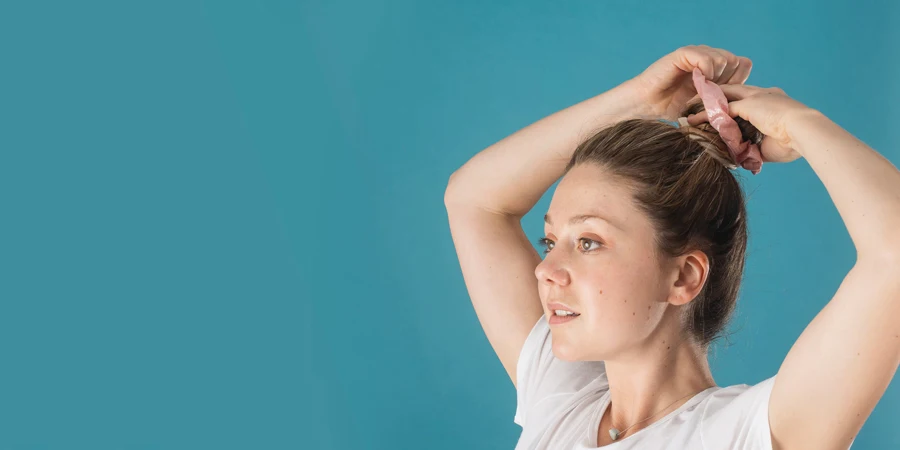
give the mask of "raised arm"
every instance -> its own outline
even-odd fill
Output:
[[[890,162],[822,115],[799,117],[790,130],[798,152],[804,156],[823,182],[845,223],[857,250],[857,261],[831,300],[802,333],[787,355],[778,373],[770,401],[770,413],[777,438],[783,436],[785,448],[846,449],[885,392],[900,363],[900,173]]]
[[[805,329],[790,350],[778,372],[769,403],[770,424],[775,449],[847,449],[888,387],[900,363],[900,171],[882,156],[823,115],[792,100],[779,89],[763,89],[750,86],[723,87],[732,113],[750,121],[766,135],[761,152],[771,160],[787,161],[799,156],[804,157],[824,184],[847,228],[857,251],[857,260],[832,299]],[[699,115],[691,123],[703,120]]]
[[[541,259],[522,229],[521,219],[537,202],[543,194],[562,174],[577,145],[589,130],[624,117],[633,101],[630,85],[620,85],[612,90],[555,113],[525,128],[478,153],[450,177],[444,200],[452,237],[465,283],[478,319],[488,340],[514,385],[518,387],[516,369],[520,352],[529,332],[544,313],[534,272]]]

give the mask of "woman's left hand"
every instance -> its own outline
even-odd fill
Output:
[[[748,121],[760,131],[764,136],[760,146],[760,151],[764,162],[791,162],[802,156],[792,144],[789,126],[798,115],[818,112],[791,98],[780,88],[763,88],[749,85],[733,84],[719,85],[729,102],[728,107],[730,117],[740,117]],[[689,116],[687,122],[691,125],[698,125],[708,120],[706,110],[698,114]]]

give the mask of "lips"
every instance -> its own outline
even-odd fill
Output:
[[[577,314],[556,315],[555,313],[549,316],[548,321],[549,325],[559,325],[574,321],[581,316]]]
[[[564,304],[556,302],[552,302],[547,304],[547,308],[553,313],[557,310],[562,310],[567,311],[579,315],[581,314]]]

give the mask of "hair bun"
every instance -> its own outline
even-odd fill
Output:
[[[679,129],[683,131],[687,137],[700,143],[703,147],[705,152],[729,169],[739,168],[731,152],[717,130],[707,122],[694,126],[687,124],[687,116],[700,113],[705,110],[702,101],[698,100],[687,105],[678,121],[680,125]],[[748,121],[740,117],[733,117],[740,130],[743,141],[748,141],[759,146],[764,135]]]

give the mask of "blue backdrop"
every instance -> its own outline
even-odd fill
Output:
[[[0,449],[512,449],[518,437],[514,389],[484,336],[468,298],[449,233],[442,197],[449,175],[480,150],[540,118],[613,87],[681,45],[708,44],[754,59],[749,85],[777,86],[827,115],[900,166],[896,124],[900,122],[900,5],[896,2],[761,1],[720,3],[655,1],[489,2],[337,1],[5,1],[0,12],[0,290]],[[852,243],[824,187],[804,160],[785,165],[767,165],[758,177],[746,177],[751,233],[747,272],[730,346],[716,346],[711,362],[718,385],[754,384],[774,374],[796,338],[833,294],[854,261]],[[900,388],[895,380],[858,436],[853,449],[900,448]],[[540,236],[550,192],[522,222],[532,242]]]

